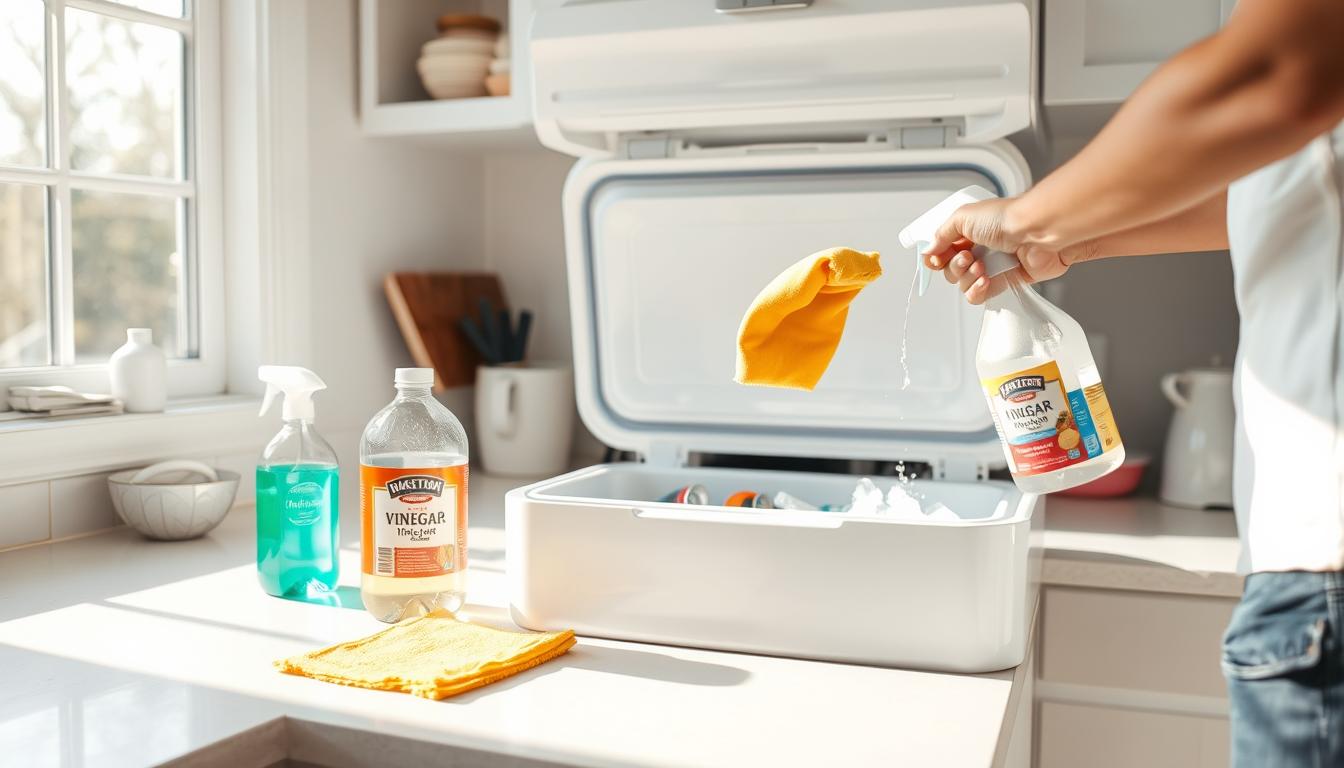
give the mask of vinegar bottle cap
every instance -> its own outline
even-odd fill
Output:
[[[398,368],[395,370],[394,383],[396,385],[423,386],[427,387],[432,385],[434,380],[434,372],[432,368]]]

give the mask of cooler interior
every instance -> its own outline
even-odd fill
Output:
[[[868,516],[845,512],[740,509],[722,506],[728,495],[740,491],[754,491],[772,496],[781,490],[815,505],[848,503],[861,476],[805,472],[699,467],[664,468],[635,463],[617,463],[590,467],[531,487],[526,494],[530,499],[611,506],[633,506],[649,510],[673,510],[706,515],[749,514],[767,519],[783,516],[812,518],[819,524],[855,519],[896,524],[977,525],[1016,522],[1031,517],[1032,504],[1022,504],[1022,495],[1011,483],[1000,481],[961,482],[912,480],[905,487],[927,513],[935,504],[948,508],[958,519],[915,520],[905,517]],[[705,506],[658,502],[660,498],[681,487],[693,484],[705,487],[711,502]],[[884,494],[903,481],[894,477],[873,477],[874,482]]]

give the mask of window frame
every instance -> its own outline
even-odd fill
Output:
[[[200,272],[221,287],[202,298],[201,312],[210,312],[218,340],[203,351],[225,367],[225,395],[173,397],[164,413],[97,416],[55,420],[31,418],[0,421],[0,485],[43,481],[146,464],[170,456],[200,456],[204,444],[217,456],[253,452],[274,433],[273,422],[256,417],[262,388],[255,375],[261,363],[309,364],[312,334],[308,290],[313,272],[308,240],[308,4],[291,0],[196,0],[198,29],[208,30],[209,38],[199,38],[198,79],[218,71],[217,89],[199,88],[202,125],[218,126],[198,133],[198,200],[198,216],[202,258],[209,256],[213,269]],[[108,386],[103,366],[85,366],[93,371],[66,372],[93,380],[90,389]],[[0,374],[0,384],[51,383],[50,367],[34,378],[8,381]],[[19,514],[45,514],[45,510],[18,510]],[[205,93],[219,94],[207,102]]]
[[[168,360],[168,395],[173,398],[220,394],[226,391],[225,269],[222,242],[222,164],[223,134],[221,102],[220,0],[186,0],[184,18],[176,19],[104,0],[43,0],[46,48],[47,160],[44,168],[0,166],[0,181],[41,185],[47,193],[48,323],[56,356],[50,365],[0,369],[0,389],[18,385],[65,385],[81,391],[107,391],[107,363],[74,363],[74,338],[69,326],[74,316],[70,205],[71,189],[158,194],[190,200],[178,222],[180,242],[188,244],[194,257],[184,260],[185,275],[178,329],[190,329],[188,347],[196,356]],[[128,22],[149,22],[184,35],[183,117],[185,125],[181,180],[80,172],[69,168],[68,113],[65,95],[65,9],[87,10]],[[0,412],[9,408],[0,397]]]

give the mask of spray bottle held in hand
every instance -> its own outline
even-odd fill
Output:
[[[1033,493],[1048,493],[1081,485],[1108,473],[1123,464],[1125,451],[1082,327],[1072,318],[1036,293],[1022,278],[1015,256],[976,245],[971,252],[984,262],[988,276],[1004,275],[1006,288],[986,301],[976,358],[977,369],[1012,476],[1020,489]],[[920,270],[919,293],[922,297],[931,277],[921,258],[938,227],[960,206],[996,196],[978,185],[959,190],[907,226],[899,234],[903,247],[915,247]]]

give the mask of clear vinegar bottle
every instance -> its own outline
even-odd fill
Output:
[[[399,368],[394,378],[398,396],[371,419],[360,442],[361,596],[367,611],[384,622],[394,622],[442,608],[455,613],[464,603],[467,560],[468,438],[459,420],[432,395],[433,370],[425,368]]]
[[[1048,493],[1078,486],[1107,474],[1125,461],[1125,451],[1082,327],[1068,315],[1043,298],[1022,280],[1019,269],[1005,273],[1006,288],[986,301],[976,359],[977,368],[1013,478],[1020,489],[1033,493]]]

